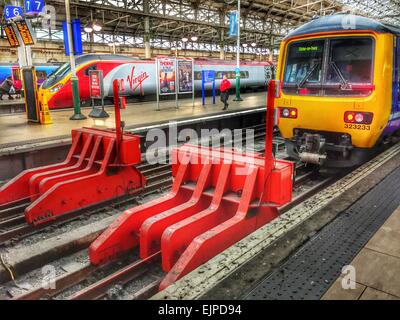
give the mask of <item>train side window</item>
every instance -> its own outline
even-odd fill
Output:
[[[84,74],[87,76],[89,76],[89,71],[93,70],[97,70],[97,65],[95,64],[90,66],[85,69]]]

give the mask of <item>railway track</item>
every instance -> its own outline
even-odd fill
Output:
[[[143,284],[128,294],[129,299],[146,299],[157,293],[159,285],[164,276],[159,266],[160,254],[159,252],[147,259],[143,260],[132,259],[121,265],[115,266],[114,263],[98,267],[92,266],[88,261],[77,270],[60,275],[55,279],[56,289],[46,289],[42,287],[37,287],[20,294],[12,295],[11,299],[19,300],[46,299],[69,299],[73,300],[86,299],[106,299],[110,297],[110,291],[116,287],[125,288],[136,281]],[[65,217],[65,221],[58,220],[53,224],[45,225],[39,228],[30,226],[24,221],[23,211],[29,203],[20,203],[10,208],[0,207],[1,212],[6,212],[0,221],[0,244],[15,238],[21,239],[41,230],[46,227],[68,222],[81,215],[82,211]],[[139,168],[150,182],[141,195],[151,193],[157,190],[169,188],[172,183],[170,165],[158,165],[142,164]],[[308,191],[300,192],[288,206],[281,208],[283,213],[314,194],[335,180],[331,176],[316,182]],[[314,173],[306,170],[299,163],[296,167],[299,171],[295,181],[295,189],[305,185],[314,178]],[[264,153],[263,144],[259,142],[265,138],[264,125],[254,126],[255,134],[259,147],[255,148],[255,152]],[[133,195],[106,205],[117,210],[127,204],[131,204],[138,195]],[[83,210],[85,216],[90,216],[105,210],[104,204]],[[281,142],[277,141],[277,151]],[[64,257],[60,251],[60,259]],[[102,275],[96,278],[97,273]]]
[[[140,260],[136,257],[134,262],[128,262],[121,267],[115,267],[115,262],[107,265],[96,267],[88,263],[84,265],[78,270],[64,274],[55,279],[56,289],[47,289],[40,287],[31,290],[25,293],[12,297],[13,300],[52,299],[82,300],[103,299],[109,299],[113,288],[118,286],[122,292],[118,297],[129,297],[129,299],[146,299],[154,295],[158,290],[159,285],[165,275],[160,270],[160,261],[161,253],[157,252],[146,260]],[[323,178],[320,177],[318,181],[314,182],[312,187],[294,197],[293,202],[279,209],[283,213],[317,193],[323,188],[329,185],[341,177],[336,176]],[[295,183],[295,188],[298,188],[310,182],[314,174],[310,171],[299,175]],[[129,286],[129,284],[136,281],[140,283],[144,283],[144,285],[133,292],[125,292],[124,288]],[[92,282],[87,280],[99,272],[102,276]]]
[[[24,210],[30,205],[30,201],[21,201],[14,203],[10,206],[0,206],[0,246],[7,244],[10,240],[17,239],[22,239],[51,226],[56,226],[62,223],[69,222],[80,217],[84,213],[87,217],[102,211],[107,207],[112,209],[130,202],[134,202],[135,198],[139,195],[150,193],[158,190],[170,187],[172,182],[171,173],[171,165],[167,164],[164,165],[143,163],[137,167],[143,173],[147,180],[147,185],[140,193],[129,196],[125,196],[119,199],[113,199],[109,201],[98,204],[94,206],[84,208],[61,216],[56,220],[37,226],[33,226],[27,223],[25,219]],[[261,124],[245,128],[242,130],[253,130],[255,139],[259,141],[265,137],[265,124]],[[217,141],[213,138],[208,142],[210,146],[217,144],[223,146],[232,143],[229,141],[227,142],[222,138]],[[264,150],[258,150],[261,154]]]
[[[62,216],[57,220],[37,226],[32,226],[26,222],[24,212],[25,208],[29,206],[30,202],[25,202],[17,203],[9,207],[3,207],[0,211],[0,245],[4,245],[8,241],[17,237],[20,239],[33,234],[50,226],[53,226],[63,222],[70,221],[79,217],[84,213],[88,216],[92,215],[104,210],[105,207],[110,207],[114,208],[133,201],[138,195],[137,194],[130,196],[126,196],[120,199],[114,199],[110,201],[104,202],[88,208],[88,207]],[[141,195],[153,192],[160,189],[167,188],[171,185],[172,180],[171,175],[171,165],[159,165],[145,164],[137,167],[142,171],[148,181],[147,185],[140,193]]]

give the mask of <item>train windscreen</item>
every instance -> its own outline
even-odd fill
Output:
[[[366,95],[370,93],[372,89],[373,79],[373,58],[374,46],[373,39],[368,37],[350,37],[346,38],[329,38],[325,39],[293,42],[289,45],[284,72],[283,85],[284,92],[289,94],[308,95],[337,96],[350,95]]]
[[[308,88],[311,94],[318,94],[322,79],[322,72],[324,49],[324,40],[311,40],[309,41],[302,41],[291,43],[288,48],[284,78],[284,84],[283,88],[290,93],[297,93],[303,88]]]
[[[70,72],[70,65],[69,63],[65,63],[57,69],[54,73],[50,75],[48,79],[44,81],[42,85],[43,89],[47,89],[51,87],[57,83],[59,81],[67,74]]]

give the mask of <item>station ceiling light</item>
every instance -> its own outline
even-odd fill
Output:
[[[257,44],[254,42],[252,43],[251,44],[252,47],[256,47]]]
[[[84,27],[84,31],[87,33],[91,33],[93,32],[93,28],[90,24],[86,24]]]
[[[101,23],[100,23],[96,20],[95,20],[92,25],[93,30],[96,32],[98,32],[102,30],[102,27]]]
[[[87,33],[97,32],[101,31],[103,27],[101,23],[100,23],[96,20],[92,21],[94,22],[88,22],[84,27],[84,31]]]
[[[198,37],[196,36],[192,36],[191,39],[192,41],[196,42],[198,39]]]
[[[248,46],[247,43],[243,43],[242,46],[246,48]]]
[[[188,42],[189,40],[187,37],[183,37],[182,40],[182,42]]]

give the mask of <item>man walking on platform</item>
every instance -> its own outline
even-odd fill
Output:
[[[13,77],[9,76],[0,84],[0,100],[3,100],[3,95],[6,94],[7,94],[10,100],[13,100],[13,98],[11,94],[11,90],[13,87],[13,83],[12,78]]]
[[[223,110],[227,110],[229,105],[228,103],[229,97],[229,91],[231,88],[231,84],[226,75],[224,75],[220,87],[221,96],[221,100],[224,104],[224,106]]]

